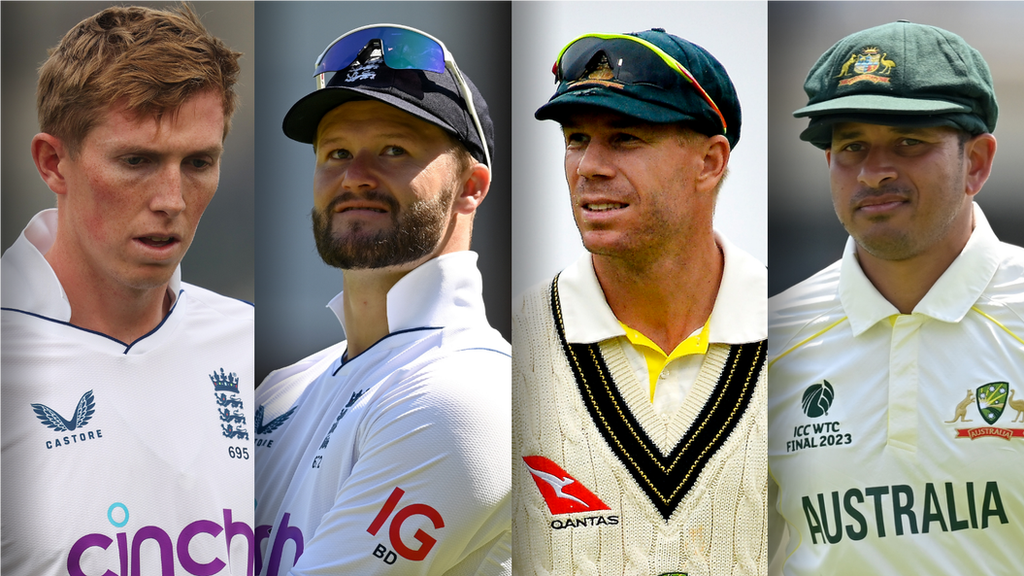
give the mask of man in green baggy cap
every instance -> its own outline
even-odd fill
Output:
[[[990,175],[996,150],[995,129],[998,111],[991,74],[982,56],[955,33],[903,20],[854,33],[835,44],[813,66],[804,85],[809,101],[793,115],[811,120],[800,137],[825,151],[835,212],[850,235],[841,260],[769,301],[769,366],[770,574],[931,574],[1006,573],[1021,562],[1019,543],[1024,541],[1024,504],[1019,497],[1024,446],[1024,249],[999,242],[974,199]]]

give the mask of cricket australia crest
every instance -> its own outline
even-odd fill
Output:
[[[1008,387],[1007,382],[993,382],[976,388],[976,400],[979,411],[983,419],[990,425],[995,423],[1003,413],[1006,404]]]
[[[878,47],[867,47],[858,52],[852,53],[842,66],[839,73],[835,78],[843,78],[839,82],[839,86],[846,86],[861,81],[870,81],[876,83],[890,83],[889,76],[892,70],[897,64],[892,60],[887,58],[888,54],[882,53]]]
[[[976,421],[968,417],[968,411],[973,405],[986,424],[977,427],[957,429],[957,438],[967,438],[974,439],[991,436],[1002,438],[1006,440],[1013,438],[1024,438],[1024,428],[1015,428],[1007,427],[1005,422],[1000,426],[995,426],[1002,416],[1007,406],[1018,413],[1011,422],[1024,422],[1024,399],[1014,399],[1015,391],[1008,382],[998,381],[978,386],[975,390],[967,389],[965,397],[956,405],[954,419],[945,422],[949,424],[960,422],[969,423]]]

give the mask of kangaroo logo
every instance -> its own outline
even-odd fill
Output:
[[[58,432],[73,431],[88,424],[95,412],[95,403],[92,390],[85,392],[80,399],[71,420],[64,419],[59,413],[49,407],[39,403],[31,404],[37,417],[47,427]]]

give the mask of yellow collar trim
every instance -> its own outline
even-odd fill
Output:
[[[650,398],[652,402],[657,382],[665,366],[670,362],[681,357],[694,354],[706,354],[709,344],[709,334],[710,316],[698,334],[689,337],[680,343],[670,354],[666,354],[658,345],[635,329],[631,328],[620,321],[620,326],[624,329],[626,337],[634,346],[639,347],[644,354],[648,370],[650,389]]]

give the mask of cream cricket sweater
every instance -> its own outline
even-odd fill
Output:
[[[764,341],[735,345],[711,344],[696,381],[680,409],[667,418],[653,412],[647,384],[638,380],[622,349],[625,337],[602,340],[599,344],[568,344],[559,328],[560,303],[555,282],[527,292],[513,314],[513,568],[515,574],[594,576],[684,574],[691,576],[767,573],[767,443]]]

